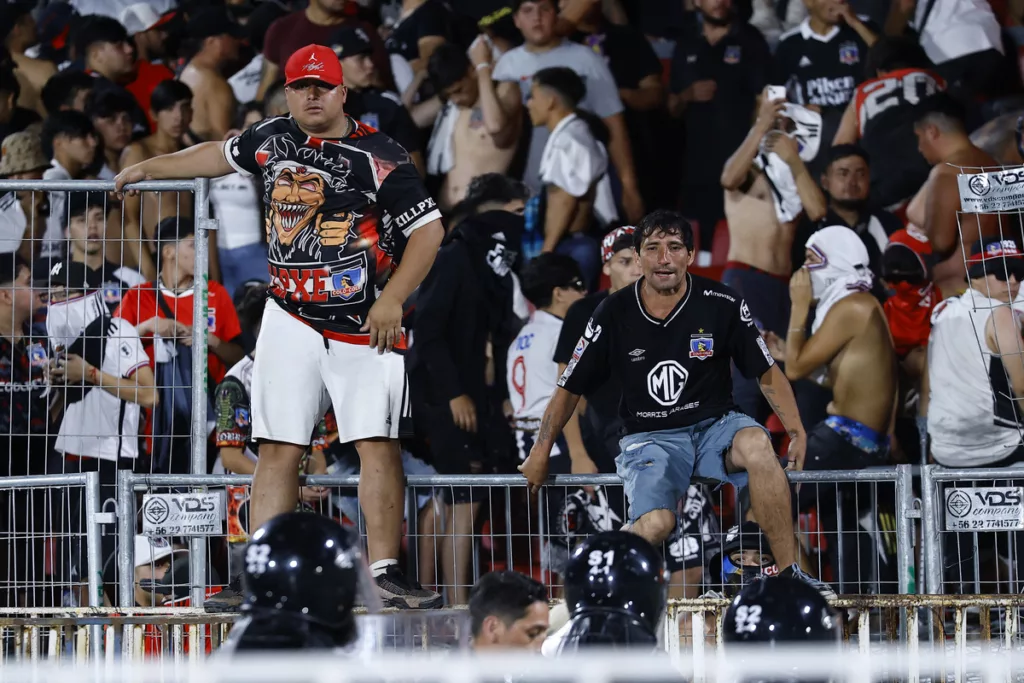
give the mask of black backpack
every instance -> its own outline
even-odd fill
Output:
[[[192,369],[193,355],[191,347],[180,343],[173,343],[175,352],[169,360],[155,363],[155,382],[158,393],[158,403],[153,413],[153,433],[152,472],[157,473],[167,473],[184,474],[191,473],[191,439],[193,374]],[[158,305],[168,319],[174,319],[173,313],[161,294],[157,292]],[[207,391],[207,416],[213,415],[212,395]]]

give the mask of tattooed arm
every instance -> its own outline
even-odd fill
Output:
[[[527,478],[531,491],[537,491],[547,478],[551,450],[556,440],[577,406],[580,396],[558,387],[553,394],[545,411],[533,446],[528,457],[518,469]]]
[[[789,465],[787,469],[802,470],[806,448],[806,434],[798,410],[792,387],[784,374],[777,364],[773,364],[759,379],[759,385],[763,395],[775,414],[782,423],[790,439],[788,454]]]

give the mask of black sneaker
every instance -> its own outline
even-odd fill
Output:
[[[424,589],[418,583],[408,580],[397,565],[389,565],[384,572],[374,578],[377,586],[379,595],[385,606],[403,609],[433,609],[440,608],[443,603],[443,597],[438,593]]]
[[[244,598],[241,587],[240,576],[232,580],[226,588],[220,592],[212,596],[204,601],[204,609],[206,613],[224,613],[239,612]]]
[[[796,563],[779,572],[779,576],[781,576],[798,579],[808,584],[817,590],[825,599],[833,599],[837,597],[836,593],[828,584],[817,579],[804,572]]]

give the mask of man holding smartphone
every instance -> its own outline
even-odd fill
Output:
[[[770,331],[785,337],[790,305],[788,283],[791,272],[790,253],[797,220],[803,214],[816,221],[825,215],[827,208],[825,197],[800,157],[797,141],[782,131],[788,121],[782,117],[786,104],[785,98],[771,98],[784,88],[768,85],[762,98],[757,118],[746,137],[726,163],[719,180],[724,191],[724,210],[728,223],[730,242],[723,282],[739,292],[746,301],[755,322],[762,333]],[[751,381],[733,372],[734,397],[741,410],[758,420],[768,418],[768,409],[756,381]],[[780,177],[788,171],[789,178]]]

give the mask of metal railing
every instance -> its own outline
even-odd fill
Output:
[[[541,549],[533,546],[554,539],[547,513],[548,496],[542,494],[532,501],[528,523],[536,525],[522,534],[516,534],[511,523],[516,501],[527,502],[525,479],[519,475],[417,475],[407,477],[407,495],[414,511],[418,490],[468,486],[482,490],[480,499],[503,499],[503,509],[489,509],[492,525],[483,534],[474,534],[474,544],[484,543],[505,553],[501,566],[492,568],[534,567],[541,558]],[[910,593],[914,585],[914,522],[920,515],[911,483],[912,473],[908,466],[885,469],[843,472],[790,472],[790,480],[802,486],[891,485],[894,493],[892,504],[896,519],[895,537],[896,585],[887,588],[879,582],[873,592]],[[118,534],[122,550],[117,557],[121,576],[130,576],[134,565],[132,540],[139,530],[138,494],[164,489],[180,492],[207,493],[216,488],[249,485],[252,477],[237,475],[147,475],[121,471],[118,480]],[[190,555],[189,578],[191,606],[202,606],[210,585],[211,568],[204,555]],[[610,490],[619,483],[616,475],[560,475],[550,479],[546,489],[574,490],[580,487],[603,487]],[[323,487],[333,490],[357,487],[358,476],[317,475],[302,477],[302,485]],[[119,589],[119,603],[123,606],[134,606],[133,584],[122,580]],[[410,554],[414,554],[419,536],[415,515],[410,515],[407,536]],[[514,545],[521,548],[525,540],[528,562],[516,562]],[[483,562],[474,562],[470,585],[485,571]],[[549,571],[541,575],[550,586],[558,585]],[[701,574],[710,557],[710,549],[699,567]],[[444,534],[434,531],[435,548]],[[496,522],[503,522],[503,531],[495,531]],[[411,570],[415,571],[416,562],[410,558]],[[198,537],[205,544],[215,536],[208,538]],[[350,520],[361,527],[360,520]],[[695,598],[702,590],[691,593]],[[221,586],[228,581],[222,576]]]
[[[110,663],[117,659],[165,658],[174,661],[202,659],[224,642],[233,624],[240,618],[238,614],[209,614],[198,608],[159,609],[75,608],[60,610],[34,608],[27,610],[0,610],[0,641],[9,645],[0,649],[0,666],[12,660],[73,659],[77,661],[100,658]],[[840,615],[843,641],[864,654],[885,643],[901,643],[911,652],[940,644],[947,646],[960,659],[972,654],[997,650],[1018,650],[1021,646],[1021,612],[1024,600],[1021,596],[966,596],[900,595],[840,597],[829,601]],[[379,653],[394,650],[465,650],[470,644],[469,612],[462,606],[433,611],[388,611],[375,615],[360,614],[357,619],[361,630],[361,650]],[[723,622],[730,600],[716,598],[669,601],[659,639],[664,649],[672,655],[689,652],[703,664],[724,646]]]
[[[927,592],[931,594],[945,593],[950,586],[953,592],[968,593],[1003,592],[1019,594],[1024,583],[1018,567],[1024,556],[1023,531],[1018,531],[1024,524],[1024,512],[1021,486],[1024,482],[1024,467],[961,469],[949,469],[934,465],[922,467],[921,489],[924,512],[922,530],[923,561]]]
[[[127,215],[127,204],[121,205],[113,198],[114,185],[112,181],[84,180],[63,181],[53,180],[0,180],[0,194],[15,192],[15,201],[26,195],[35,207],[37,197],[50,197],[50,212],[48,216],[33,212],[27,216],[25,241],[33,242],[32,255],[47,258],[71,258],[71,244],[76,240],[102,243],[104,257],[120,252],[116,265],[121,266],[133,249],[137,249],[138,266],[142,270],[143,251],[149,252],[149,242],[144,224],[153,222],[147,212],[155,206],[157,219],[167,214],[179,221],[188,214],[181,210],[184,195],[191,195],[195,242],[192,316],[194,321],[208,321],[209,231],[217,229],[217,222],[209,214],[210,181],[206,179],[141,182],[126,188],[140,192],[138,215]],[[191,329],[192,373],[194,380],[190,388],[193,419],[188,427],[191,440],[189,472],[206,472],[207,402],[209,375],[207,360],[209,330],[205,324],[194,324]],[[73,195],[82,197],[81,193],[101,193],[99,202],[93,203],[92,194],[85,195],[91,207],[103,208],[103,231],[100,237],[71,236],[71,219],[65,210]],[[46,434],[12,432],[11,437],[23,437],[31,442],[39,435],[49,440],[48,451],[61,422],[51,424],[47,418]],[[190,553],[201,559],[207,549],[200,539],[190,539]],[[27,467],[17,459],[29,457],[27,453],[12,453],[7,455],[17,472]],[[139,237],[130,239],[126,226],[130,223],[138,227]],[[57,455],[57,472],[62,471],[62,454],[46,453],[45,460]],[[120,205],[120,227],[110,220]],[[53,241],[51,227],[59,228],[61,239]],[[46,278],[47,273],[33,273],[33,282]],[[100,462],[98,458],[80,457],[84,460]],[[49,363],[51,358],[43,357],[41,363]],[[45,233],[41,229],[40,221],[46,224]],[[65,394],[65,409],[70,402]],[[163,193],[171,193],[169,201]]]
[[[113,521],[114,514],[100,511],[99,475],[93,472],[79,474],[57,475],[43,475],[0,478],[0,492],[24,492],[30,497],[38,494],[44,497],[41,523],[32,524],[32,530],[0,537],[0,541],[12,556],[8,558],[11,585],[4,587],[6,591],[17,594],[39,587],[35,576],[19,576],[17,550],[20,545],[30,557],[25,558],[30,565],[37,556],[31,545],[38,540],[47,539],[55,544],[50,550],[53,565],[63,564],[64,553],[60,550],[72,550],[77,544],[79,551],[84,544],[84,562],[72,562],[69,557],[65,567],[53,567],[55,571],[54,580],[45,588],[60,595],[83,588],[71,575],[71,564],[78,564],[85,577],[83,594],[88,605],[95,608],[103,605],[101,586],[102,564],[100,549],[101,524]],[[83,508],[80,528],[63,527],[59,506],[51,498],[66,499],[69,488],[83,488],[80,504]],[[10,514],[18,513],[12,499]],[[36,509],[30,499],[27,509]],[[94,629],[93,638],[97,638],[99,632]],[[0,637],[0,649],[4,645]],[[55,508],[59,514],[52,514]]]

